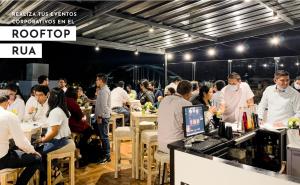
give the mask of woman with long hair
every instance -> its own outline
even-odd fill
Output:
[[[140,96],[140,101],[141,105],[143,105],[147,102],[152,102],[150,103],[154,104],[154,100],[155,98],[153,93],[149,88],[149,84],[148,80],[143,80],[140,84],[141,95]]]

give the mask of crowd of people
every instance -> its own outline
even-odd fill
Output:
[[[167,144],[184,138],[183,129],[182,107],[186,106],[202,104],[205,110],[205,118],[208,130],[211,126],[209,122],[215,123],[221,119],[226,122],[237,122],[240,107],[250,107],[254,105],[254,94],[247,82],[242,82],[239,74],[233,72],[227,76],[228,85],[222,80],[202,85],[195,81],[182,80],[178,76],[168,85],[163,90],[159,89],[154,81],[140,80],[138,93],[128,84],[122,81],[117,82],[111,91],[107,84],[108,79],[105,74],[97,74],[95,80],[96,87],[93,93],[94,98],[88,98],[81,87],[67,86],[67,80],[63,78],[59,79],[57,87],[49,90],[49,78],[45,75],[41,75],[38,79],[38,84],[31,88],[31,97],[25,102],[17,84],[8,84],[5,89],[1,91],[0,98],[0,169],[26,167],[16,184],[26,184],[37,169],[41,171],[41,184],[46,178],[46,154],[63,147],[68,144],[68,140],[72,132],[80,134],[80,142],[76,145],[81,154],[80,165],[84,166],[88,164],[87,142],[92,134],[97,134],[101,139],[103,156],[97,162],[102,164],[111,161],[110,154],[110,146],[108,134],[110,118],[112,111],[124,115],[126,125],[130,124],[130,113],[129,104],[131,100],[139,100],[142,106],[148,102],[158,109],[158,136],[159,150],[168,153]],[[278,125],[284,125],[286,119],[294,116],[300,118],[300,76],[290,85],[289,72],[279,70],[274,75],[274,85],[267,87],[264,92],[257,110],[260,119]],[[32,121],[42,123],[42,137],[33,137],[33,141],[28,141],[20,127],[21,122],[29,122]],[[94,121],[90,124],[80,107],[94,106]],[[10,134],[17,148],[9,148]],[[58,169],[54,168],[55,176],[59,176]],[[267,110],[267,118],[262,117]],[[38,146],[34,149],[32,142]]]

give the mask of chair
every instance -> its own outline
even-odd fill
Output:
[[[125,122],[124,115],[122,114],[120,114],[113,112],[111,114],[110,122],[109,120],[109,125],[112,125],[112,133],[111,131],[112,138],[111,143],[112,147],[110,148],[114,149],[114,133],[117,126],[116,120],[118,119],[122,119],[122,125],[124,128]]]
[[[158,132],[155,130],[143,130],[141,134],[140,151],[141,171],[141,180],[143,180],[145,173],[147,176],[147,184],[150,185],[152,184],[152,176],[157,174],[159,172],[156,170],[152,170],[153,158],[154,153],[158,144],[158,138],[157,140]],[[146,154],[147,157],[146,158],[144,154]],[[147,160],[147,164],[146,162]]]
[[[156,151],[154,155],[154,157],[156,161],[157,165],[156,166],[159,172],[158,175],[159,173],[159,184],[164,184],[165,177],[167,165],[170,163],[170,157],[168,153],[165,153],[160,151]],[[163,173],[161,173],[161,170],[163,170]]]
[[[75,159],[74,155],[76,147],[74,141],[71,139],[69,139],[67,145],[59,149],[48,153],[47,156],[47,184],[50,185],[51,185],[51,170],[52,172],[51,165],[53,159],[63,159],[68,158],[69,160],[69,184],[71,185],[75,185]],[[66,180],[65,178],[64,180]]]
[[[121,161],[122,160],[131,160],[131,163],[135,162],[134,161],[133,157],[129,158],[122,158],[121,155],[120,151],[121,143],[122,140],[131,140],[132,142],[134,135],[133,137],[133,133],[130,127],[117,127],[114,134],[115,148],[115,178],[118,178],[118,172],[122,166]],[[132,167],[132,176],[134,179],[134,170]],[[133,153],[133,146],[132,148],[132,155]],[[131,167],[133,166],[132,164]]]
[[[0,184],[3,185],[8,185],[7,181],[10,180],[14,181],[13,182],[13,184],[15,184],[18,176],[19,169],[3,169],[1,170],[0,171]]]

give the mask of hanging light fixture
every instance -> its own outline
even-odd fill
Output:
[[[245,50],[245,46],[243,44],[239,44],[238,46],[237,44],[236,51],[239,53],[243,53]]]
[[[148,33],[153,33],[155,31],[153,27],[150,27],[148,31],[150,32]]]
[[[100,51],[100,48],[98,44],[96,44],[95,48],[94,48],[96,52]]]
[[[174,56],[172,53],[168,53],[167,55],[167,59],[170,60],[171,60],[175,57]]]
[[[184,60],[188,61],[192,59],[192,55],[189,53],[185,53],[183,57],[184,59]]]
[[[207,51],[207,55],[211,57],[215,56],[216,54],[216,49],[214,48],[209,48]]]
[[[138,49],[136,49],[134,53],[136,56],[139,55]]]
[[[275,36],[270,39],[270,44],[276,46],[280,44],[280,37],[279,36]]]

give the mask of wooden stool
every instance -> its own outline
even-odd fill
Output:
[[[13,182],[13,184],[15,184],[18,176],[19,169],[17,168],[15,169],[4,169],[0,170],[0,183],[1,185],[5,185],[9,184],[7,182],[8,180],[12,180]]]
[[[76,147],[74,141],[71,139],[69,139],[67,145],[57,150],[51,152],[47,154],[47,185],[51,185],[51,163],[53,159],[61,159],[68,158],[69,160],[69,184],[71,185],[75,185],[75,159],[74,154]]]
[[[118,178],[118,172],[120,169],[122,165],[121,162],[121,160],[131,160],[131,163],[135,162],[134,161],[133,157],[129,158],[123,158],[122,159],[120,150],[121,146],[121,141],[124,140],[130,140],[132,141],[134,136],[132,131],[130,127],[120,127],[116,128],[114,136],[115,146],[115,178]],[[131,165],[132,170],[132,178],[134,178],[134,170],[132,167],[134,165]],[[132,145],[132,157],[133,155],[133,149],[134,147]]]
[[[171,163],[170,162],[170,155],[168,153],[160,152],[162,151],[157,151],[156,153],[155,151],[154,157],[157,163],[156,167],[159,172],[158,175],[159,173],[159,184],[164,184],[165,177],[167,164]],[[161,175],[161,170],[163,170],[163,172]]]
[[[146,121],[141,121],[139,124],[140,131],[145,130],[154,130],[156,125],[155,124],[154,122]]]
[[[120,114],[113,112],[111,114],[110,122],[109,120],[109,125],[112,125],[112,130],[111,134],[112,134],[111,146],[112,144],[111,148],[114,149],[114,134],[115,130],[117,127],[117,125],[116,120],[118,119],[122,119],[122,127],[126,126],[125,125],[125,121],[124,116],[123,114]]]
[[[157,136],[158,136],[158,132],[155,130],[143,130],[141,134],[140,151],[141,171],[141,180],[143,180],[144,176],[144,174],[147,174],[147,184],[150,185],[152,184],[152,176],[157,174],[159,172],[155,170],[152,170],[153,158],[154,153],[157,145],[158,145]],[[146,154],[147,158],[146,158],[144,154]],[[146,160],[147,162],[145,166],[145,164]]]

